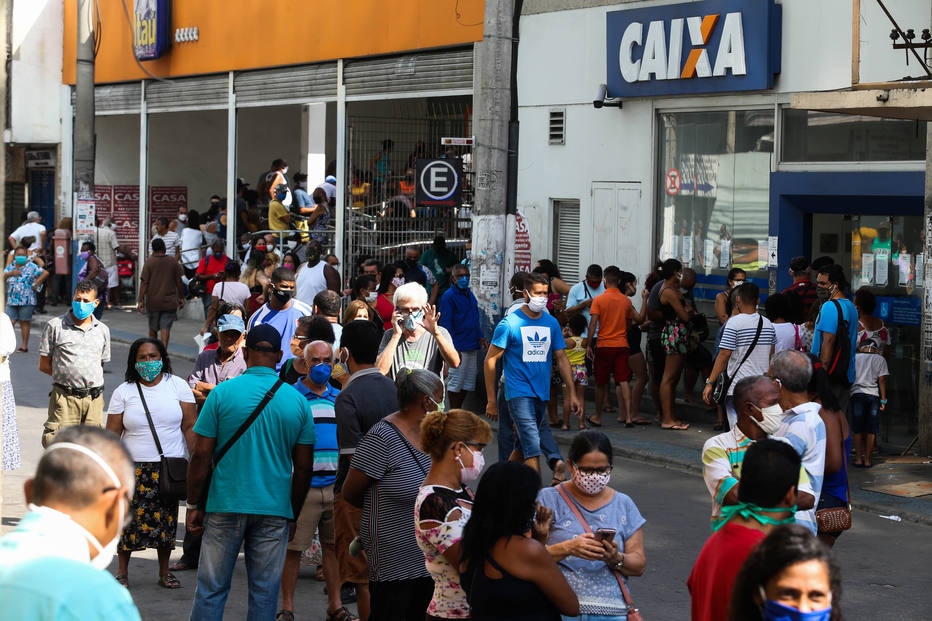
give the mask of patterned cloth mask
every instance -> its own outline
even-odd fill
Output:
[[[585,494],[594,496],[600,493],[608,485],[611,474],[610,472],[602,473],[597,472],[587,473],[583,473],[576,469],[573,478],[575,485]]]
[[[141,361],[135,363],[135,369],[142,379],[146,382],[151,382],[162,372],[163,364],[163,360],[154,360],[150,361]]]

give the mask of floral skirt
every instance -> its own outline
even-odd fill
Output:
[[[159,493],[159,462],[135,462],[136,488],[131,507],[132,522],[125,528],[120,540],[119,552],[140,551],[149,548],[174,549],[178,514],[178,503],[163,503]]]

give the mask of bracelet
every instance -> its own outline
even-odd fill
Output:
[[[887,399],[881,399],[880,402],[882,405],[886,405],[888,403]]]
[[[624,566],[624,553],[621,553],[620,558],[620,560],[615,564],[614,564],[612,568],[617,571],[621,571],[621,570]]]
[[[199,510],[200,508],[199,504],[195,503],[186,502],[186,509],[189,510]]]
[[[706,378],[705,383],[707,385],[711,385],[713,383],[711,379],[710,378]]]

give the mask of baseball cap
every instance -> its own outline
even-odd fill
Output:
[[[218,332],[231,331],[236,331],[240,333],[245,332],[245,324],[243,319],[236,315],[226,314],[221,316],[218,322]]]
[[[267,324],[259,324],[252,327],[247,334],[245,344],[246,348],[266,352],[276,352],[281,350],[281,336],[274,326]],[[260,346],[259,344],[265,342],[271,346]]]
[[[325,182],[328,183],[332,184],[336,184],[336,177],[332,175],[328,175],[325,179]]]

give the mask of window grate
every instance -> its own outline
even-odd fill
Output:
[[[579,280],[580,262],[580,200],[553,200],[554,225],[553,230],[553,257],[565,282],[575,282]]]
[[[565,109],[551,109],[549,113],[549,145],[565,145]]]

